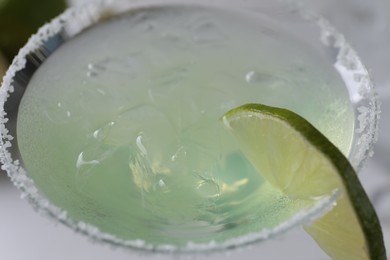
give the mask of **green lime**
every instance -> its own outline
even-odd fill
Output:
[[[305,119],[289,110],[257,104],[247,104],[227,112],[222,119],[227,129],[235,136],[246,156],[267,181],[287,195],[292,198],[309,199],[313,200],[339,192],[340,194],[332,209],[313,223],[309,223],[304,228],[316,241],[327,254],[334,259],[386,259],[386,255],[381,227],[377,215],[354,170],[345,156],[323,135]]]

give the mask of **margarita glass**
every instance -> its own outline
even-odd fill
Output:
[[[35,207],[74,229],[98,240],[142,250],[190,252],[222,250],[266,240],[321,216],[336,199],[337,194],[310,200],[288,198],[266,182],[240,152],[236,143],[222,127],[219,118],[230,109],[246,103],[255,102],[288,108],[304,116],[346,154],[355,168],[359,169],[370,155],[377,128],[378,106],[368,73],[355,53],[340,35],[323,19],[299,7],[282,2],[264,1],[139,1],[95,1],[68,11],[40,29],[20,52],[6,74],[1,91],[1,161],[10,178]]]

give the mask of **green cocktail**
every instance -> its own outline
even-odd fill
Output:
[[[325,52],[290,31],[284,22],[239,8],[174,3],[143,5],[113,17],[111,8],[101,14],[106,18],[68,40],[46,59],[32,76],[19,106],[17,122],[17,141],[24,167],[40,192],[54,205],[64,211],[62,218],[73,225],[80,227],[87,223],[106,235],[103,239],[136,247],[164,250],[191,250],[192,244],[207,244],[214,241],[228,247],[232,239],[250,234],[275,229],[300,214],[302,210],[322,207],[319,202],[330,198],[301,199],[289,198],[265,181],[243,154],[235,140],[224,128],[220,121],[221,116],[232,108],[248,103],[260,103],[287,108],[305,117],[348,155],[353,141],[355,124],[354,108],[343,78],[331,63]]]

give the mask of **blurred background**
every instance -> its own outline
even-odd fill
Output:
[[[375,148],[375,155],[369,161],[359,176],[376,208],[383,226],[387,251],[390,251],[390,116],[390,0],[302,0],[303,4],[326,17],[346,38],[357,51],[371,73],[376,85],[382,105],[379,140]],[[120,249],[113,249],[106,245],[93,243],[83,236],[76,234],[71,230],[55,223],[51,220],[36,213],[28,203],[20,198],[20,193],[10,182],[6,174],[0,171],[0,259],[14,260],[35,259],[45,260],[50,259],[64,260],[69,259],[171,259],[171,256],[160,256],[140,255]],[[4,73],[19,49],[25,44],[28,38],[39,27],[61,12],[68,6],[78,4],[89,0],[38,0],[34,1],[18,0],[0,0],[0,79]],[[194,256],[180,257],[186,259],[208,259],[212,260],[223,259],[282,259],[319,260],[328,258],[302,230],[297,229],[275,240],[226,254],[216,254],[198,257]]]

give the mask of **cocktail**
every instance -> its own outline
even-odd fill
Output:
[[[288,196],[265,179],[242,151],[238,142],[225,128],[220,119],[227,111],[248,103],[259,103],[286,108],[305,117],[346,155],[356,169],[360,168],[370,153],[376,133],[378,107],[372,85],[366,70],[354,52],[340,35],[322,19],[311,13],[283,2],[259,1],[128,1],[98,1],[68,11],[41,29],[18,54],[4,80],[1,99],[5,111],[2,115],[2,137],[1,160],[14,183],[23,191],[36,207],[69,226],[98,240],[142,250],[169,252],[217,251],[262,241],[302,224],[310,222],[327,211],[339,196],[337,192],[305,198]]]

